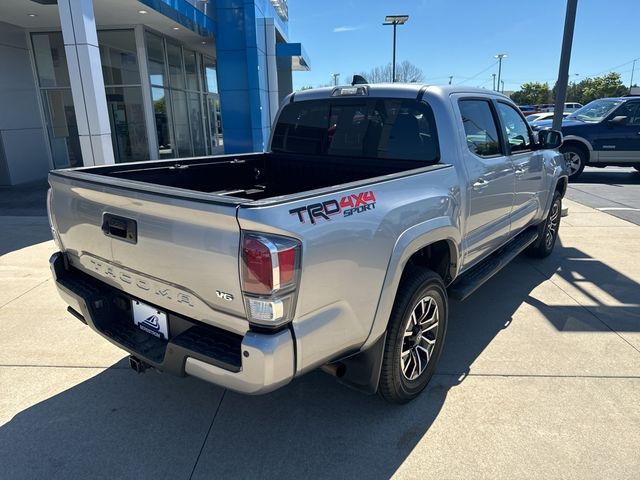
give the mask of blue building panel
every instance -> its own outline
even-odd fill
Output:
[[[212,38],[216,32],[216,19],[213,17],[196,8],[190,3],[185,0],[138,0],[143,4],[159,12],[178,23],[204,37]]]
[[[234,153],[263,150],[268,140],[271,120],[267,55],[276,55],[276,44],[274,26],[283,40],[288,42],[288,23],[277,13],[272,0],[211,0],[200,8],[195,8],[200,4],[192,0],[140,0],[146,5],[204,36],[214,36],[216,40],[218,82],[221,107],[225,153]],[[277,47],[285,55],[303,57],[300,44],[291,45],[291,50],[281,50],[285,44],[280,43]]]

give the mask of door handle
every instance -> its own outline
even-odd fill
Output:
[[[474,190],[480,190],[487,187],[489,184],[489,182],[481,178],[477,180],[473,185]]]
[[[524,167],[520,167],[520,166],[515,169],[515,175],[517,176],[521,176],[526,173],[526,169]]]
[[[114,238],[130,243],[137,244],[137,223],[135,220],[106,213],[103,216],[102,230],[105,235]]]

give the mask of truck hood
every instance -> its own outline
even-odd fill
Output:
[[[574,119],[566,118],[562,120],[561,128],[587,125],[589,123]],[[552,127],[553,121],[551,120],[541,120],[543,121],[533,122],[533,128],[536,130],[546,129]]]

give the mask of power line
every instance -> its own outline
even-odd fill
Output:
[[[631,60],[616,66],[606,69],[594,74],[589,74],[583,75],[581,76],[588,77],[594,77],[604,73],[608,73],[613,71],[618,68],[628,65],[633,63],[634,59],[631,59]]]
[[[494,62],[489,66],[471,77],[469,77],[462,81],[457,84],[461,84],[474,79],[493,68],[497,63],[498,65],[498,61]]]

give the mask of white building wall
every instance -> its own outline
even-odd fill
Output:
[[[46,132],[43,125],[38,102],[38,93],[31,61],[27,34],[23,29],[0,21],[0,185],[16,185],[45,179],[50,167]]]
[[[114,164],[114,156],[104,82],[97,36],[96,24],[92,0],[59,0],[58,5],[75,111],[84,166]]]

